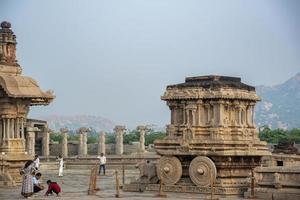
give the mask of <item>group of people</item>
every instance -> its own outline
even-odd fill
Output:
[[[40,182],[42,175],[39,171],[40,164],[40,160],[38,155],[36,155],[34,159],[35,160],[30,160],[26,162],[23,168],[20,172],[23,178],[22,184],[21,195],[27,198],[31,196],[35,193],[37,193],[45,189],[45,188]],[[55,182],[50,181],[52,180],[47,180],[48,189],[47,190],[45,194],[45,196],[51,195],[54,193],[58,196],[60,195],[61,189],[59,185]],[[102,170],[104,175],[105,175],[106,166],[106,158],[105,156],[102,152],[101,155],[97,157],[99,160],[99,174],[100,174]],[[59,165],[59,169],[58,176],[62,178],[63,174],[64,162],[62,156],[58,156]]]
[[[43,185],[40,182],[42,175],[39,171],[40,161],[38,155],[36,155],[34,160],[30,160],[26,162],[23,168],[20,172],[20,175],[21,173],[23,179],[22,184],[21,195],[25,197],[26,198],[28,198],[33,195],[33,194],[45,189]],[[58,196],[60,195],[61,189],[59,185],[55,182],[50,181],[52,180],[47,180],[48,189],[47,190],[44,196],[48,196],[50,193],[51,195],[54,193]],[[63,159],[61,157],[60,165],[62,164],[63,167]],[[59,175],[63,176],[62,175],[62,170],[59,170]]]

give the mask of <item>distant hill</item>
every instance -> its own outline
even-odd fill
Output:
[[[115,124],[112,120],[97,116],[86,115],[68,116],[59,116],[51,115],[53,116],[49,116],[39,117],[39,119],[46,120],[48,123],[49,128],[50,128],[57,131],[61,128],[67,127],[71,130],[75,130],[81,127],[91,127],[95,130],[98,131],[102,130],[100,131],[112,132],[113,128],[114,128]]]
[[[272,128],[288,128],[286,129],[294,128],[300,128],[300,73],[297,73],[296,75],[288,80],[282,84],[273,86],[257,86],[256,89],[257,94],[261,97],[262,101],[257,104],[256,108],[256,112],[255,116],[257,125],[260,126],[267,125]]]

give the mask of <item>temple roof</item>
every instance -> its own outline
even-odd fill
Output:
[[[43,92],[39,87],[36,81],[30,77],[22,76],[22,69],[17,62],[16,57],[16,37],[11,29],[11,24],[5,21],[0,24],[1,27],[0,32],[0,86],[4,91],[9,98],[17,98],[26,99],[30,100],[30,105],[46,105],[50,103],[55,97],[51,91]]]
[[[248,85],[245,84],[241,82],[241,78],[237,77],[222,76],[214,75],[209,75],[207,76],[187,77],[184,83],[176,84],[167,86],[167,89],[176,88],[184,88],[193,87],[209,89],[230,88],[235,89],[239,89],[251,91],[255,91],[255,87]]]
[[[23,76],[19,76],[0,74],[0,85],[4,90],[8,96],[8,97],[15,98],[30,98],[32,102],[32,105],[48,104],[49,103],[54,99],[54,95],[50,91],[44,92],[41,90],[35,80],[29,77]]]

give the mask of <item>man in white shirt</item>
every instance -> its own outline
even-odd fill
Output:
[[[103,173],[105,176],[105,170],[106,158],[102,152],[101,155],[97,157],[99,160],[100,167],[99,168],[99,175],[101,173],[101,169],[103,169]]]
[[[42,175],[41,173],[38,173],[34,176],[33,176],[32,180],[34,188],[34,193],[36,193],[44,189],[44,186],[40,184],[40,179]]]

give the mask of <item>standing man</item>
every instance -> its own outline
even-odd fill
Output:
[[[101,155],[97,157],[99,160],[100,167],[99,168],[99,176],[101,172],[101,169],[103,169],[103,173],[105,176],[105,170],[106,158],[102,152]]]

